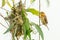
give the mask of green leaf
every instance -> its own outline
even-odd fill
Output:
[[[35,2],[35,0],[30,0],[30,4],[31,3]]]
[[[24,22],[23,25],[24,36],[24,40],[26,40],[27,35],[26,32],[25,21],[25,17],[24,13],[25,13],[24,9],[22,7],[22,17]]]
[[[5,34],[11,30],[14,26],[15,23],[12,23],[9,27],[4,33]]]
[[[2,8],[4,6],[6,2],[4,1],[6,0],[2,0]]]
[[[30,30],[27,31],[29,39],[30,40],[31,40],[31,36],[30,32],[31,34]]]
[[[24,36],[24,40],[26,40],[27,36],[28,36],[30,40],[31,40],[31,36],[30,33],[31,33],[29,20],[28,19],[25,14],[26,12],[24,8],[22,8],[22,15],[24,23],[23,24]]]
[[[23,24],[24,36],[24,40],[26,40],[27,34],[26,33],[26,29],[25,24]]]
[[[24,35],[25,33],[24,38],[25,40],[28,35],[29,39],[30,40],[31,40],[30,30],[31,32],[30,27],[29,21],[26,17],[26,21],[24,23]]]
[[[24,29],[24,40],[26,40],[27,35],[26,32],[26,28],[22,28]]]
[[[39,16],[39,11],[33,8],[29,8],[25,10],[28,12],[30,12],[34,15]]]
[[[7,5],[11,8],[12,8],[12,6],[9,1],[7,1]]]
[[[35,26],[36,29],[39,33],[42,39],[43,40],[44,40],[44,36],[42,31],[39,25],[36,24],[32,22],[31,24]]]
[[[25,25],[27,30],[29,30],[30,26],[29,21],[26,17]]]
[[[30,32],[31,34],[30,30],[26,30],[25,28],[26,31],[24,35],[24,40],[26,40],[27,36],[29,37],[29,40],[31,40],[31,37]]]

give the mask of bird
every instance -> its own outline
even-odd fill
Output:
[[[47,27],[48,29],[49,30],[48,26],[47,26],[48,22],[47,18],[44,12],[40,12],[40,15],[39,16],[41,21],[43,25]]]

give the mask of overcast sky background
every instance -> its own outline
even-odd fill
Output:
[[[41,11],[44,11],[46,13],[48,21],[48,24],[49,30],[44,26],[42,25],[41,27],[44,33],[44,39],[47,40],[60,40],[60,0],[48,0],[50,1],[50,5],[48,6],[46,2],[46,0],[41,0]],[[0,24],[0,40],[11,40],[11,34],[9,32],[6,34],[4,35],[3,33],[7,30],[2,26]],[[28,16],[31,21],[38,23],[38,17],[34,16],[33,17],[31,13],[29,13]],[[32,7],[38,10],[39,9],[38,2],[40,1],[36,0],[31,6]],[[8,27],[6,23],[5,22],[1,16],[0,18],[0,22],[4,24],[4,25]],[[0,9],[0,13],[4,16],[6,16],[6,14],[4,10]],[[38,34],[33,35],[35,34],[31,35],[34,37],[31,37],[36,39],[34,40],[38,40]],[[29,5],[30,5],[28,0],[27,0],[26,5],[27,3],[26,8],[30,6]],[[8,9],[9,9],[6,4],[5,8]],[[1,0],[0,1],[0,6],[1,4]],[[17,0],[16,3],[18,2]],[[31,14],[31,15],[30,16],[30,14]],[[21,38],[21,40],[22,40],[22,39]]]

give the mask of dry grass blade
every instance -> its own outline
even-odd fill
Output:
[[[5,17],[4,17],[3,16],[0,12],[0,16],[3,18],[5,18],[4,19],[8,26],[10,25],[6,22]]]
[[[1,23],[0,23],[4,28],[8,28],[5,26]]]

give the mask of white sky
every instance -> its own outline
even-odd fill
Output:
[[[60,5],[59,4],[60,4],[60,0],[49,0],[50,1],[50,4],[49,7],[47,6],[46,0],[41,0],[41,11],[44,11],[46,14],[48,19],[48,27],[49,27],[49,30],[47,30],[47,28],[45,26],[41,26],[42,29],[44,33],[44,38],[45,40],[60,40],[60,18],[59,17],[60,17]],[[11,40],[10,33],[8,33],[4,35],[3,33],[7,30],[3,26],[0,25],[0,40]],[[34,16],[32,16],[32,14],[31,15],[29,14],[29,16],[31,21],[34,21],[35,22],[38,23],[38,18]],[[36,2],[32,4],[31,7],[33,7],[38,10],[38,0],[36,0]],[[0,17],[0,22],[3,23],[4,25],[7,25],[3,19],[3,18]],[[32,36],[35,38],[35,40],[38,40],[38,34]],[[2,15],[7,15],[4,13],[5,11],[0,10],[1,13],[2,13]],[[26,4],[27,4],[27,7],[30,7],[28,6],[29,3],[28,0],[27,0],[27,3]],[[8,9],[8,7],[4,7]],[[0,2],[2,1],[0,0]],[[34,20],[32,20],[33,18]],[[1,3],[0,3],[1,4]],[[31,16],[32,16],[32,17]]]

